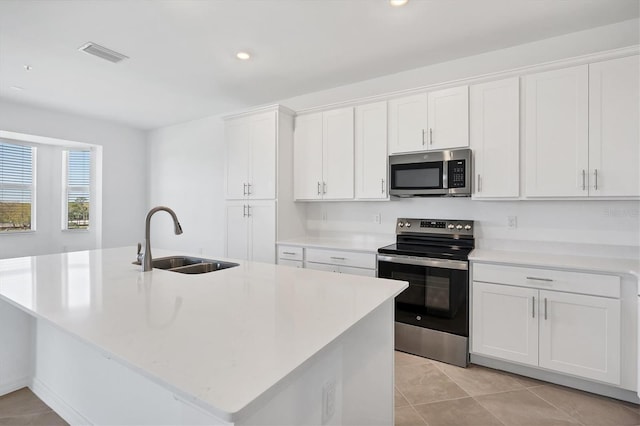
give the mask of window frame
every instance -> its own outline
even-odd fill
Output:
[[[26,230],[12,230],[0,231],[0,235],[17,235],[35,233],[37,230],[36,212],[37,194],[37,145],[26,142],[5,138],[0,138],[0,143],[30,148],[31,152],[31,184],[4,183],[0,181],[0,190],[6,189],[23,190],[27,189],[30,190],[31,196],[30,228]]]
[[[62,151],[62,186],[61,190],[62,200],[61,204],[62,210],[62,218],[61,230],[67,232],[90,232],[92,227],[93,220],[92,220],[94,208],[94,169],[95,157],[93,148],[83,149],[75,147],[65,147]],[[68,212],[69,192],[85,192],[88,194],[89,212],[89,222],[86,228],[69,228]],[[69,151],[84,152],[89,152],[89,185],[79,185],[69,186]]]

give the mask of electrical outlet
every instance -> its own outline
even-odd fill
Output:
[[[517,228],[517,216],[508,216],[507,219],[507,225],[509,229],[513,229],[512,230]]]
[[[378,213],[374,215],[373,216],[373,222],[377,224],[380,224],[381,222],[381,215],[382,214]]]
[[[336,386],[335,380],[330,380],[324,384],[322,391],[322,424],[325,425],[330,421],[333,416],[335,412]]]

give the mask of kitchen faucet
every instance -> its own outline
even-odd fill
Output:
[[[140,244],[138,244],[138,260],[143,264],[143,271],[152,271],[152,259],[150,239],[150,225],[151,217],[157,212],[162,210],[168,212],[172,217],[174,224],[174,231],[176,235],[181,235],[183,231],[175,213],[172,209],[164,206],[159,206],[150,210],[146,216],[145,227],[145,250],[143,254],[140,253]]]

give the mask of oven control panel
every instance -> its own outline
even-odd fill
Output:
[[[449,220],[427,219],[403,218],[397,219],[396,234],[413,233],[433,234],[460,235],[464,235],[473,236],[473,221],[465,220]]]

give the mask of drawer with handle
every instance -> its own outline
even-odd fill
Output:
[[[313,262],[361,268],[376,269],[376,255],[372,253],[356,252],[333,250],[306,248],[306,261]]]
[[[477,263],[473,262],[473,270],[472,277],[473,281],[492,283],[559,291],[615,298],[620,298],[620,277],[611,275],[604,275],[580,272],[555,270],[538,268]]]
[[[283,259],[303,261],[303,248],[294,246],[278,246],[278,259]]]

